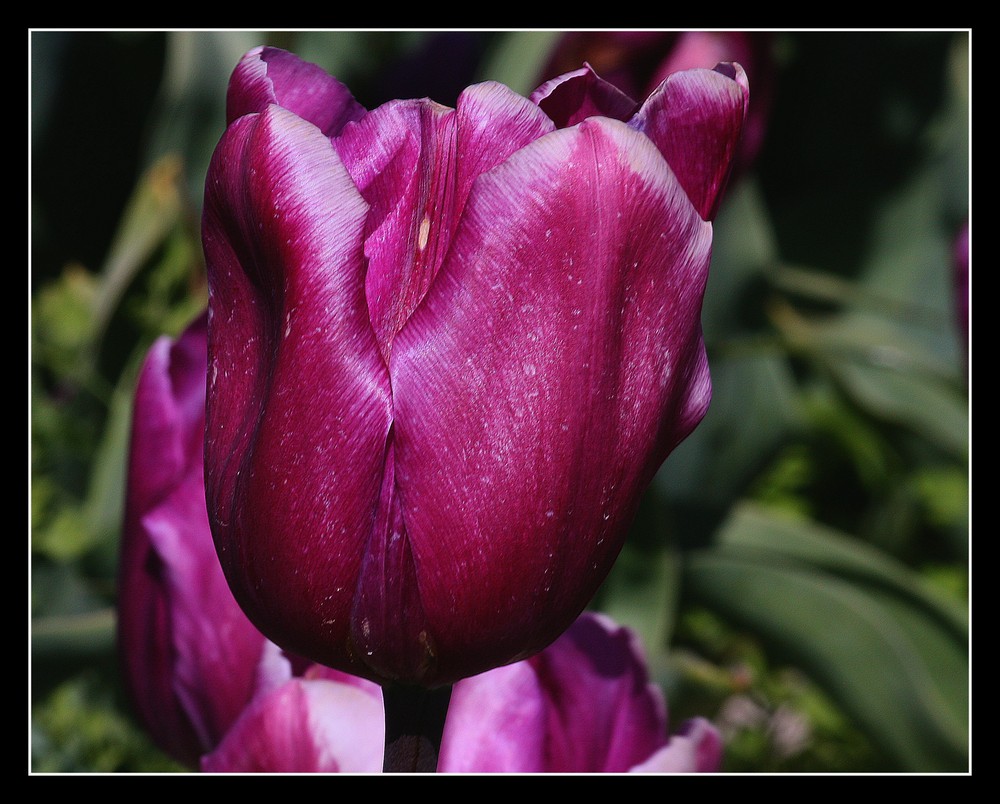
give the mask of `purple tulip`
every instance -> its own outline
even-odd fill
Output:
[[[460,681],[454,688],[441,747],[439,767],[440,772],[589,773],[658,772],[690,773],[718,771],[723,747],[718,732],[707,720],[700,718],[687,722],[678,734],[668,739],[666,707],[660,688],[650,683],[642,650],[634,635],[605,616],[585,613],[556,642],[533,658]]]
[[[585,69],[553,80],[527,100],[495,82],[468,87],[452,110],[427,100],[393,101],[367,112],[335,78],[283,51],[261,47],[246,55],[233,74],[228,99],[229,124],[208,170],[203,231],[210,289],[206,484],[211,527],[226,576],[239,603],[263,633],[289,651],[375,681],[441,685],[535,654],[563,632],[587,604],[618,553],[642,492],[669,452],[697,425],[708,405],[711,384],[698,320],[711,251],[711,222],[745,118],[748,86],[736,64],[673,74],[640,106]]]
[[[196,767],[201,754],[215,746],[257,690],[287,677],[287,664],[238,608],[226,583],[212,543],[205,504],[203,474],[203,438],[205,413],[206,323],[203,315],[174,343],[164,336],[152,346],[140,374],[135,401],[119,579],[119,644],[124,681],[138,717],[158,744],[178,761]]]

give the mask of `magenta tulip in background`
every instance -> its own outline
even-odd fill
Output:
[[[151,348],[139,377],[134,407],[119,580],[119,646],[125,685],[139,718],[161,748],[181,762],[196,767],[201,754],[215,746],[259,687],[277,682],[287,664],[252,625],[235,602],[225,580],[211,540],[204,498],[203,459],[206,352],[206,321],[203,315],[176,342],[161,337]]]
[[[722,744],[718,732],[707,720],[699,718],[684,724],[678,734],[668,738],[666,705],[659,687],[650,683],[642,650],[634,634],[602,615],[585,613],[549,647],[530,659],[460,681],[454,688],[441,747],[439,772],[575,773],[671,772],[676,773],[715,772],[721,766]]]
[[[550,82],[527,100],[495,82],[468,87],[452,110],[427,100],[395,101],[366,112],[333,77],[281,50],[258,48],[245,56],[232,77],[228,100],[229,124],[208,171],[203,229],[210,293],[206,477],[209,517],[225,574],[239,603],[266,636],[294,653],[371,680],[440,685],[530,656],[554,641],[580,614],[615,560],[643,490],[668,454],[698,423],[710,402],[710,382],[699,320],[712,243],[711,224],[744,123],[748,89],[741,67],[729,65],[672,74],[643,103],[635,103],[585,68]]]
[[[678,733],[668,738],[666,708],[660,689],[649,682],[642,652],[633,634],[602,615],[584,613],[561,638],[531,659],[456,682],[448,714],[438,767],[439,773],[702,773],[719,771],[722,755],[721,735],[709,721],[699,718],[686,722]],[[207,772],[379,772],[382,761],[382,702],[378,685],[314,666],[305,678],[295,679],[253,701],[216,751],[202,758],[202,769]]]

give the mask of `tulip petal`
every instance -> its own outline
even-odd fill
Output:
[[[548,753],[551,772],[623,772],[647,758],[666,742],[666,706],[660,689],[649,682],[642,647],[633,632],[617,625],[605,616],[585,613],[549,648],[529,660],[544,685],[555,716],[550,716]]]
[[[443,773],[545,773],[547,704],[544,690],[538,676],[528,662],[520,662],[458,681],[453,688],[440,748],[438,771]]]
[[[679,732],[670,738],[669,743],[643,762],[636,765],[629,770],[633,773],[713,773],[721,770],[723,745],[721,736],[715,727],[705,718],[694,718],[684,724]]]
[[[382,770],[384,730],[381,700],[356,686],[320,679],[293,679],[268,695],[255,699],[217,749],[202,759],[202,770],[209,773],[376,773]]]
[[[278,106],[241,118],[229,127],[212,160],[207,183],[203,236],[210,281],[209,366],[206,455],[206,481],[212,527],[224,569],[243,608],[265,634],[281,634],[281,647],[318,660],[343,654],[349,630],[347,619],[362,557],[380,495],[391,414],[388,374],[370,326],[364,292],[363,230],[368,209],[327,138],[317,128]]]
[[[170,592],[163,578],[163,563],[151,540],[142,518],[172,493],[197,466],[203,437],[206,322],[201,316],[176,343],[163,336],[150,347],[138,379],[132,425],[128,481],[118,583],[120,598],[118,625],[118,642],[124,683],[140,721],[145,725],[161,748],[180,761],[193,765],[205,747],[174,691]]]
[[[586,65],[582,68],[547,81],[532,93],[531,99],[541,107],[560,128],[569,127],[591,116],[603,116],[622,121],[628,121],[635,113],[640,105],[612,84],[600,78],[590,66]]]
[[[660,689],[649,682],[643,652],[634,634],[603,615],[584,612],[562,637],[533,658],[459,681],[454,687],[441,747],[440,772],[621,773],[655,756],[666,743],[666,706]]]
[[[144,518],[143,525],[161,562],[170,604],[169,608],[173,660],[172,689],[198,736],[202,751],[207,751],[217,744],[261,685],[273,684],[273,679],[259,674],[264,667],[276,669],[274,664],[264,665],[263,660],[271,657],[265,639],[253,626],[237,605],[222,573],[212,540],[205,506],[203,477],[200,470],[191,474],[164,503]],[[284,662],[284,678],[290,675],[289,664]]]
[[[199,317],[175,343],[163,337],[151,347],[139,378],[134,411],[127,501],[119,583],[119,640],[125,682],[141,720],[162,748],[182,762],[194,766],[203,752],[215,746],[249,699],[262,688],[289,677],[289,663],[276,655],[238,607],[225,581],[212,540],[205,503],[203,455],[207,353],[205,316]]]
[[[450,217],[453,180],[448,174],[454,159],[454,111],[430,102],[407,101],[384,104],[356,125],[348,127],[335,144],[352,178],[370,207],[364,246],[367,261],[366,292],[370,315],[383,356],[388,359],[392,339],[425,294],[441,261],[433,247],[440,241],[429,237],[430,228],[445,228]]]
[[[132,511],[141,515],[159,503],[201,457],[204,425],[207,330],[207,318],[201,315],[175,342],[165,336],[157,340],[148,352],[136,389],[135,410],[141,412],[133,417],[132,447],[129,466],[129,504]]]
[[[384,104],[355,125],[347,126],[335,145],[360,192],[370,206],[365,239],[365,255],[369,261],[366,278],[366,291],[371,318],[383,356],[388,360],[392,339],[422,300],[439,269],[473,181],[516,150],[551,130],[553,125],[537,107],[500,84],[489,82],[471,87],[461,94],[456,111],[429,101],[396,101]]]
[[[278,104],[317,126],[328,136],[337,136],[347,122],[362,118],[366,111],[353,97],[347,87],[318,66],[302,60],[293,54],[277,48],[260,46],[248,52],[233,71],[227,94],[227,124],[246,114],[263,112],[269,104]]]
[[[668,453],[703,417],[711,391],[698,320],[712,242],[710,225],[701,220],[651,141],[618,121],[595,118],[540,138],[477,180],[448,255],[428,296],[396,338],[391,366],[395,412],[395,473],[431,633],[447,656],[462,656],[466,667],[486,669],[535,652],[564,630],[587,603],[613,561],[640,494]],[[499,625],[493,639],[483,641],[477,634],[480,620]]]
[[[700,69],[683,71],[669,75],[647,99],[629,125],[646,134],[660,150],[701,215],[706,220],[712,220],[716,213],[733,164],[746,117],[749,93],[746,75],[738,64],[721,64],[714,70]]]

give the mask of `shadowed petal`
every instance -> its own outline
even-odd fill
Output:
[[[642,649],[633,633],[602,615],[584,612],[560,639],[530,659],[459,681],[454,688],[441,747],[439,770],[443,772],[622,773],[657,756],[667,743],[666,708],[660,689],[649,681]],[[664,766],[672,758],[680,768],[684,747],[682,740],[673,755],[663,760]]]
[[[560,128],[571,126],[591,116],[603,116],[622,121],[629,121],[640,105],[612,84],[600,78],[587,64],[582,68],[547,81],[532,94],[531,99],[541,107]]]
[[[160,561],[168,595],[172,654],[172,690],[197,734],[202,751],[207,751],[217,744],[261,685],[274,685],[273,674],[278,671],[281,680],[290,676],[288,662],[275,663],[265,639],[250,622],[236,603],[222,573],[209,530],[201,471],[196,471],[160,506],[143,518],[143,525]]]
[[[205,412],[206,322],[202,315],[174,342],[162,337],[151,348],[139,377],[134,410],[125,523],[123,532],[119,586],[119,641],[125,685],[142,722],[162,748],[183,763],[196,766],[200,754],[214,747],[255,691],[289,677],[289,663],[276,656],[239,608],[226,583],[214,546],[207,516],[202,466]]]

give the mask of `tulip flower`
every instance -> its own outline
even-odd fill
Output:
[[[739,65],[675,73],[638,104],[585,68],[548,82],[528,99],[495,82],[467,87],[452,110],[427,99],[392,101],[368,112],[336,78],[284,51],[260,47],[247,54],[233,73],[227,100],[228,125],[208,170],[203,228],[210,291],[209,358],[205,472],[209,518],[223,569],[240,606],[268,639],[309,660],[384,684],[444,685],[535,654],[559,636],[586,606],[616,558],[641,496],[660,464],[706,413],[711,387],[699,319],[711,251],[712,221],[745,118],[748,88]]]
[[[574,773],[672,772],[717,772],[722,758],[721,738],[712,724],[702,717],[684,723],[679,733],[668,739],[666,705],[660,688],[649,681],[642,649],[634,634],[603,615],[586,612],[548,648],[529,659],[456,683],[440,749],[440,772]]]
[[[287,663],[242,613],[227,586],[211,540],[204,495],[203,458],[206,354],[206,318],[202,316],[175,342],[163,336],[151,347],[139,376],[134,406],[125,512],[119,571],[118,640],[125,685],[138,717],[160,747],[180,762],[196,767],[201,755],[216,746],[256,692],[288,677]]]

